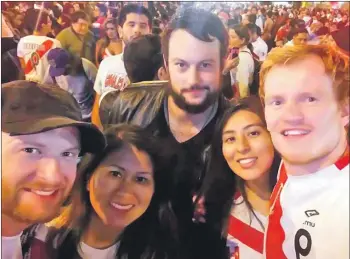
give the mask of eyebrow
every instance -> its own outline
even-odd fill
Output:
[[[264,127],[262,123],[253,123],[255,124],[251,124],[244,127],[243,130],[250,129],[248,128],[255,127]],[[228,130],[224,132],[223,131],[223,135],[235,133],[237,131],[233,130]]]
[[[20,143],[16,143],[16,146],[21,145],[31,145],[42,148],[46,148],[47,146],[37,142],[33,141],[22,140]],[[79,146],[74,146],[70,147],[63,149],[67,151],[75,150],[79,150],[82,148]]]
[[[273,99],[282,99],[284,98],[280,95],[271,95],[269,96],[265,96],[265,101],[267,102]]]
[[[192,63],[190,62],[180,58],[174,58],[170,60],[173,62],[180,61],[186,63]],[[205,59],[200,61],[197,63],[210,62],[214,63],[217,62],[213,59]]]
[[[79,150],[81,150],[81,147],[79,146],[74,146],[76,147],[72,147],[68,149],[66,149],[66,151]]]

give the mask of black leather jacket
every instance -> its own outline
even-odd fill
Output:
[[[154,83],[145,85],[133,84],[131,85],[123,91],[114,91],[107,94],[102,100],[100,106],[99,113],[102,125],[105,127],[109,124],[130,123],[143,127],[147,127],[153,120],[158,113],[162,105],[165,95],[165,88],[167,83],[160,84],[156,82]]]

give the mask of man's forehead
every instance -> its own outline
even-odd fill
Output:
[[[48,139],[52,141],[56,138],[65,139],[73,144],[74,144],[80,140],[80,133],[78,128],[74,127],[64,127],[56,129],[34,134],[20,135],[11,136],[9,133],[3,132],[2,133],[2,140],[9,144],[11,143],[15,144],[19,144],[24,142],[48,140]]]
[[[207,42],[208,41],[203,41],[197,38],[190,33],[183,29],[179,29],[172,32],[172,33],[169,40],[169,51],[170,53],[175,50],[177,52],[187,52],[190,57],[192,53],[193,54],[197,56],[202,54],[203,55],[211,53],[215,53],[219,52],[220,48],[220,43],[218,39],[214,37],[211,37],[211,41]],[[204,48],[207,50],[205,54],[199,51],[194,51],[192,50],[196,48],[197,48],[197,50]],[[188,46],[192,51],[188,52]]]
[[[148,17],[146,15],[137,13],[128,13],[126,17],[126,21],[124,22],[144,22],[148,24],[149,20],[148,22]]]

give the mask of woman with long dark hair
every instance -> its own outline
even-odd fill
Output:
[[[227,236],[231,258],[263,258],[263,237],[269,211],[269,199],[276,181],[280,158],[273,146],[271,138],[266,126],[262,104],[258,97],[252,96],[241,100],[239,104],[227,110],[222,119],[217,125],[214,135],[211,152],[211,160],[201,194],[205,201],[206,218],[207,223],[215,223],[217,227],[222,230],[223,235]]]
[[[250,38],[249,31],[247,27],[243,25],[234,25],[229,27],[230,47],[233,48],[238,48],[239,65],[230,71],[231,77],[231,83],[235,85],[238,89],[239,95],[242,98],[246,97],[250,95],[250,91],[249,86],[253,83],[254,75],[254,61],[253,57],[254,53],[252,44],[250,42]]]
[[[122,48],[122,42],[120,38],[119,37],[118,30],[118,26],[117,19],[115,18],[111,18],[106,20],[103,26],[105,36],[99,40],[96,44],[96,65],[98,66],[105,57],[116,55],[121,53],[123,49]]]
[[[109,128],[105,133],[107,146],[104,152],[95,155],[89,154],[84,156],[79,166],[77,179],[70,198],[71,203],[57,219],[50,223],[50,229],[47,241],[50,258],[81,258],[85,259],[96,258],[100,259],[121,258],[135,259],[144,258],[176,258],[176,252],[171,247],[176,245],[176,240],[171,238],[176,230],[169,225],[177,223],[172,217],[172,213],[167,201],[168,181],[169,177],[168,172],[161,169],[158,145],[156,140],[144,130],[138,127],[125,124]]]

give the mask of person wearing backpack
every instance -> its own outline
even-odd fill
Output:
[[[254,58],[253,46],[250,42],[250,37],[249,32],[247,27],[243,25],[235,25],[229,27],[230,46],[233,47],[239,48],[239,54],[238,52],[239,62],[238,66],[230,71],[231,77],[231,83],[235,85],[238,89],[239,97],[242,98],[246,97],[250,95],[254,92],[255,94],[255,89],[252,89],[254,78],[255,65]]]

